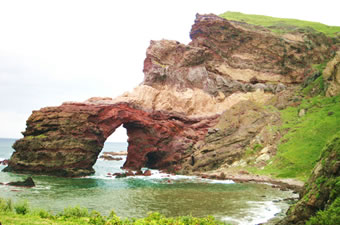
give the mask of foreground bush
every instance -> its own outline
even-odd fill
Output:
[[[317,212],[317,214],[309,219],[306,224],[309,225],[318,225],[322,224],[325,225],[329,225],[338,224],[340,220],[340,197],[337,197],[335,201],[330,205],[330,207],[322,211]]]
[[[43,209],[31,209],[26,200],[13,205],[12,201],[0,198],[0,224],[23,225],[38,225],[43,224],[66,225],[146,225],[144,224],[153,225],[207,225],[225,224],[223,222],[217,221],[214,217],[210,216],[199,218],[190,216],[170,217],[166,217],[159,213],[150,213],[146,218],[131,218],[122,219],[119,217],[112,211],[109,216],[102,216],[99,212],[95,211],[90,212],[86,209],[78,206],[74,207],[67,207],[61,212],[55,215]]]

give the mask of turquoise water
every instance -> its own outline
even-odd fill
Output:
[[[47,176],[32,176],[37,186],[33,188],[23,188],[0,185],[0,197],[10,198],[14,200],[27,199],[32,206],[48,209],[53,212],[57,212],[68,206],[81,206],[96,210],[107,216],[112,209],[121,217],[144,217],[149,211],[158,211],[168,216],[175,216],[186,215],[201,216],[212,215],[220,219],[237,224],[255,224],[267,221],[276,214],[281,214],[289,207],[284,201],[276,201],[293,196],[290,191],[283,192],[264,184],[237,184],[230,181],[217,181],[185,176],[172,176],[154,171],[152,177],[134,177],[117,179],[105,176],[109,173],[120,171],[125,159],[120,161],[110,161],[98,160],[95,166],[96,173],[92,176],[80,178],[63,178]],[[13,151],[11,147],[15,140],[11,139],[0,139],[0,159],[8,159]],[[21,180],[27,177],[27,175],[0,172],[0,182],[6,182]],[[119,151],[126,150],[128,143],[106,143],[103,151]],[[0,165],[1,170],[5,167]]]

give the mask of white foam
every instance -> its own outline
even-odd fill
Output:
[[[235,182],[231,180],[219,180],[205,179],[197,176],[177,175],[164,173],[154,169],[142,168],[141,171],[144,172],[147,170],[151,170],[151,175],[149,176],[140,175],[123,177],[118,179],[141,179],[146,180],[157,183],[166,180],[181,181],[192,182],[201,183],[222,184],[232,184]],[[98,174],[82,177],[85,178],[93,178],[98,179],[109,180],[116,179],[116,176],[110,175],[103,173],[105,174]],[[127,172],[124,170],[120,170],[116,172],[122,173]]]
[[[135,176],[131,178],[136,178],[141,179],[154,181],[159,182],[157,181],[166,179],[170,180],[174,180],[177,181],[182,180],[190,182],[208,183],[217,184],[230,184],[235,183],[231,180],[220,180],[204,179],[196,176],[178,175],[164,173],[157,170],[155,170],[151,169],[151,176],[145,176],[139,175],[141,176]],[[144,168],[141,170],[144,171],[148,169]]]
[[[250,208],[251,209],[247,210],[247,215],[242,217],[243,218],[239,219],[231,217],[223,217],[222,219],[223,221],[232,222],[236,222],[237,224],[248,225],[252,225],[261,224],[266,222],[273,218],[278,213],[282,210],[271,201],[249,201],[246,203],[250,204]]]
[[[234,184],[235,182],[231,180],[219,180],[205,179],[201,179],[203,182],[215,184]]]

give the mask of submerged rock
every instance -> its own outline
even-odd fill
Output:
[[[7,185],[13,186],[26,187],[34,187],[35,185],[34,181],[33,181],[32,177],[29,177],[23,181],[11,182],[10,181]]]
[[[120,151],[118,152],[103,152],[103,155],[120,156],[126,156],[127,155],[127,151]]]
[[[113,157],[109,155],[103,155],[98,158],[100,158],[105,160],[114,161],[119,161],[124,159],[120,157]]]

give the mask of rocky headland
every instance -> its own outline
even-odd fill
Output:
[[[279,34],[263,27],[225,19],[212,14],[206,15],[198,15],[190,32],[191,42],[187,45],[171,40],[151,41],[146,53],[144,64],[144,81],[131,92],[127,92],[116,98],[105,98],[95,97],[83,102],[68,102],[56,107],[47,107],[33,112],[27,121],[27,128],[23,133],[24,137],[16,142],[13,147],[15,151],[8,163],[7,171],[75,177],[94,173],[93,167],[106,140],[121,124],[126,128],[128,137],[128,152],[124,168],[138,171],[143,167],[153,168],[186,174],[198,174],[204,176],[222,176],[222,178],[232,178],[236,174],[256,180],[255,175],[248,174],[248,167],[264,169],[278,153],[278,146],[289,129],[276,129],[285,125],[284,119],[280,110],[301,105],[305,97],[324,92],[326,96],[336,96],[340,93],[339,60],[340,39],[307,29],[294,29]],[[329,170],[338,177],[339,167],[337,159],[335,168],[315,169],[309,183],[315,183],[315,176]],[[308,108],[301,108],[295,117],[304,117]],[[313,65],[329,62],[323,72]],[[318,204],[316,208],[313,202],[313,209],[325,209],[325,204]],[[320,201],[325,202],[331,195],[327,192]],[[314,186],[308,186],[303,191],[305,196]],[[300,91],[303,86],[309,93],[303,96]],[[289,213],[298,212],[300,205]],[[291,222],[297,220],[290,216],[287,221]],[[271,177],[265,180],[275,182]],[[303,184],[293,182],[297,187]],[[327,112],[334,117],[335,112]],[[299,204],[309,204],[311,200]]]

